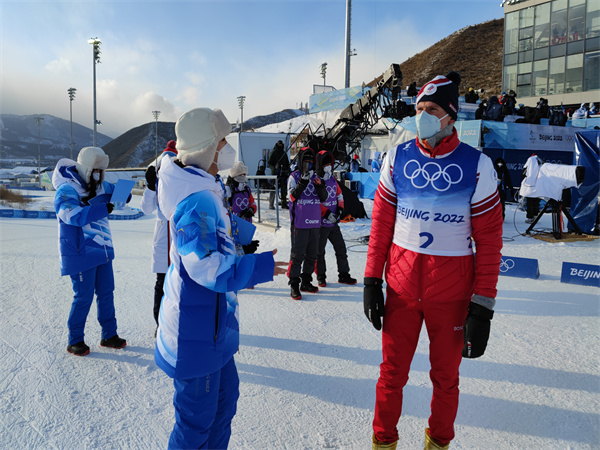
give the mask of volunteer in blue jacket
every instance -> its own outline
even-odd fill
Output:
[[[217,172],[233,167],[236,154],[225,138],[231,132],[231,124],[219,109],[197,108],[183,114],[175,124],[178,158],[162,160],[158,181],[158,197],[159,207],[169,222],[170,246],[170,265],[165,279],[164,294],[160,309],[155,354],[156,363],[174,382],[175,392],[173,401],[176,422],[169,441],[169,449],[226,449],[231,433],[231,422],[235,414],[239,391],[239,380],[233,356],[239,348],[239,332],[237,291],[273,279],[273,275],[284,274],[287,263],[273,261],[275,251],[245,255],[238,239],[238,229],[227,202],[224,185]]]
[[[114,282],[112,263],[114,252],[108,218],[114,207],[109,201],[115,185],[104,181],[104,175],[109,163],[109,158],[100,147],[85,147],[80,151],[76,162],[66,158],[59,160],[53,174],[52,182],[56,192],[54,204],[59,226],[59,250],[61,266],[61,275],[69,275],[72,281],[74,297],[68,321],[69,337],[67,351],[78,356],[88,355],[91,349],[84,343],[84,329],[95,291],[97,304],[98,318],[102,331],[100,346],[120,349],[126,346],[126,341],[118,336],[113,294]]]

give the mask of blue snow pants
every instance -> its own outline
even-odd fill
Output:
[[[175,392],[173,402],[175,409],[175,416],[176,422],[169,440],[168,449],[227,449],[231,434],[231,423],[236,411],[239,394],[239,378],[233,356],[220,370],[201,378],[185,379],[174,379]]]
[[[114,281],[112,261],[111,261],[80,273],[71,276],[74,293],[74,297],[68,320],[69,338],[69,346],[84,341],[84,330],[86,321],[95,293],[97,297],[97,317],[102,329],[101,339],[109,339],[117,334],[117,325],[114,304]]]

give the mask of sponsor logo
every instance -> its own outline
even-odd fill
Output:
[[[407,162],[404,167],[404,175],[410,180],[412,185],[418,189],[422,189],[426,187],[430,184],[437,192],[443,192],[449,189],[452,185],[460,182],[463,178],[463,172],[460,166],[456,164],[450,164],[443,169],[437,162],[427,162],[422,168],[418,161],[413,159]]]
[[[462,331],[464,327],[465,326],[455,326],[454,329],[454,331]]]

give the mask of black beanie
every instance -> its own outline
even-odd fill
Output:
[[[430,101],[442,107],[450,116],[453,120],[457,120],[457,114],[459,106],[459,91],[458,87],[461,80],[460,73],[452,71],[445,76],[439,75],[424,85],[419,92],[417,98],[417,104],[420,102]]]

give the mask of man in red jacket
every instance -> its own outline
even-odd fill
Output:
[[[395,449],[398,441],[397,424],[401,414],[403,393],[423,322],[428,332],[433,392],[429,425],[425,433],[425,449],[447,448],[454,435],[454,423],[458,406],[459,365],[462,357],[473,358],[481,356],[486,348],[495,301],[502,245],[502,214],[495,169],[491,160],[479,151],[459,141],[454,125],[457,118],[459,74],[451,71],[447,76],[439,76],[424,85],[417,96],[417,138],[393,149],[385,160],[375,198],[364,283],[364,312],[377,330],[382,329],[383,360],[376,391],[373,449]],[[384,270],[387,284],[385,305],[382,285]]]

